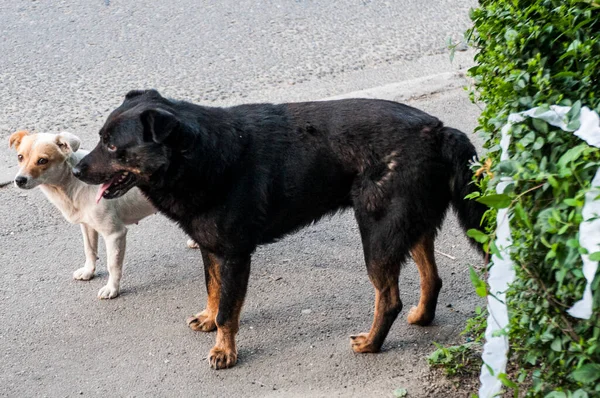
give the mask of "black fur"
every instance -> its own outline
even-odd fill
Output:
[[[465,229],[478,228],[485,206],[463,198],[474,189],[468,164],[477,154],[465,133],[444,126],[438,119],[412,107],[389,101],[362,99],[303,103],[242,105],[229,108],[211,108],[163,98],[155,90],[130,92],[121,106],[111,114],[100,132],[101,142],[78,166],[77,175],[84,181],[96,184],[106,182],[120,171],[129,170],[135,174],[135,183],[159,210],[178,223],[200,246],[204,253],[211,253],[221,259],[221,291],[217,326],[225,324],[230,316],[232,301],[243,301],[251,255],[258,245],[272,242],[328,215],[352,206],[360,228],[370,278],[385,278],[388,268],[391,275],[405,260],[411,249],[425,236],[435,236],[451,203]],[[397,305],[387,321],[390,325],[399,310]],[[112,142],[118,149],[112,153],[105,148]]]

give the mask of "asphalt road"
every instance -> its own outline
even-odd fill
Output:
[[[477,302],[468,280],[468,265],[480,263],[451,216],[437,241],[437,249],[453,257],[437,256],[444,284],[437,319],[432,327],[408,326],[405,312],[418,301],[418,277],[413,263],[407,264],[400,282],[405,309],[392,329],[381,355],[353,355],[347,336],[368,330],[372,315],[373,291],[365,272],[357,228],[350,212],[339,215],[259,250],[254,257],[250,285],[238,340],[240,361],[234,369],[212,372],[204,359],[213,342],[214,334],[194,333],[185,326],[185,317],[202,309],[205,293],[199,253],[185,248],[185,235],[162,216],[153,216],[130,229],[121,297],[100,302],[95,295],[107,278],[102,243],[98,277],[88,282],[72,281],[71,274],[84,260],[79,227],[67,224],[38,190],[23,192],[11,186],[0,188],[0,394],[4,396],[72,396],[76,395],[155,396],[268,396],[390,396],[395,387],[407,387],[410,396],[466,396],[428,370],[425,357],[433,348],[431,341],[455,342],[466,318]],[[88,148],[95,145],[98,128],[129,89],[155,87],[166,95],[214,105],[227,105],[253,101],[290,101],[316,99],[469,66],[469,55],[459,54],[452,65],[444,46],[448,36],[458,40],[468,25],[468,9],[474,1],[334,1],[321,4],[311,1],[126,2],[101,0],[93,1],[0,1],[0,140],[5,141],[14,130],[26,128],[36,131],[70,131],[80,136]],[[460,88],[408,101],[466,132],[472,131],[479,111]],[[16,162],[14,152],[0,150],[0,171],[9,173]]]

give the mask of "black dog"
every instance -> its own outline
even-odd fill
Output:
[[[137,185],[159,210],[178,223],[201,246],[208,296],[206,309],[187,321],[192,329],[206,331],[217,329],[216,345],[209,353],[210,365],[218,369],[232,366],[238,361],[235,340],[249,276],[251,255],[258,245],[272,242],[341,209],[353,207],[361,234],[368,274],[376,290],[375,316],[370,332],[352,336],[351,343],[355,352],[378,352],[402,307],[398,287],[399,270],[410,252],[418,267],[421,279],[421,302],[408,313],[408,323],[426,325],[432,322],[442,282],[438,275],[434,257],[434,238],[451,203],[454,207],[464,228],[478,228],[485,209],[481,204],[463,198],[474,189],[469,161],[476,156],[474,147],[462,132],[445,126],[437,119],[412,107],[388,101],[359,99],[322,102],[242,105],[230,108],[211,108],[163,98],[156,90],[128,92],[123,104],[112,113],[100,131],[100,143],[78,165],[73,174],[85,182],[99,184],[102,196],[108,199],[120,196]]]

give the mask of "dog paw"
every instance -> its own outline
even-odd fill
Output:
[[[361,333],[358,335],[354,335],[350,336],[352,349],[357,353],[371,353],[378,352],[379,348],[374,347],[368,338],[368,333]]]
[[[192,330],[197,331],[210,332],[216,329],[215,317],[210,317],[205,310],[193,316],[187,317],[186,321],[188,325]]]
[[[101,299],[111,299],[117,297],[119,293],[119,288],[117,287],[106,285],[99,290],[98,294],[98,298]]]
[[[73,272],[73,279],[80,280],[89,280],[93,278],[94,274],[94,270],[90,268],[84,267],[78,269]]]
[[[408,313],[407,318],[408,323],[422,326],[426,326],[431,324],[434,318],[433,316],[422,310],[418,307],[412,307]]]
[[[187,242],[188,249],[189,248],[194,249],[198,249],[199,247],[198,243],[192,239],[188,239]]]
[[[237,353],[233,350],[229,350],[219,347],[215,346],[210,350],[208,358],[209,363],[211,368],[218,370],[232,367],[236,364],[237,360]]]

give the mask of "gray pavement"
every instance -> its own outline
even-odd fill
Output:
[[[406,324],[406,311],[418,301],[418,275],[412,262],[404,268],[400,286],[405,307],[388,338],[381,355],[356,355],[350,349],[348,335],[368,330],[372,315],[373,291],[365,271],[357,228],[350,212],[339,215],[258,250],[253,260],[253,268],[238,341],[240,360],[234,369],[212,372],[204,359],[213,342],[214,334],[194,333],[185,326],[185,317],[201,309],[205,300],[200,254],[185,247],[185,235],[159,214],[130,228],[121,297],[100,302],[95,295],[107,278],[102,243],[98,277],[88,282],[73,281],[70,274],[84,262],[79,227],[68,224],[38,190],[23,192],[10,185],[0,189],[0,395],[7,396],[238,396],[391,396],[393,389],[404,386],[412,397],[468,396],[466,391],[458,391],[427,367],[425,356],[434,349],[431,341],[454,342],[477,300],[468,281],[468,265],[480,263],[451,215],[436,242],[438,250],[452,257],[437,256],[444,284],[435,325],[425,328]],[[279,102],[317,99],[348,94],[401,100],[436,115],[447,124],[472,133],[480,110],[468,100],[461,71],[472,64],[472,53],[459,53],[451,65],[444,47],[446,37],[458,38],[468,24],[467,9],[476,4],[455,1],[403,2],[338,1],[324,5],[309,1],[144,2],[103,1],[89,2],[0,2],[0,95],[0,139],[5,142],[11,131],[24,128],[40,131],[69,130],[83,137],[85,148],[95,145],[97,132],[109,112],[130,88],[156,87],[167,95],[213,105],[227,105],[253,101]],[[14,153],[0,150],[0,175],[15,164]]]

